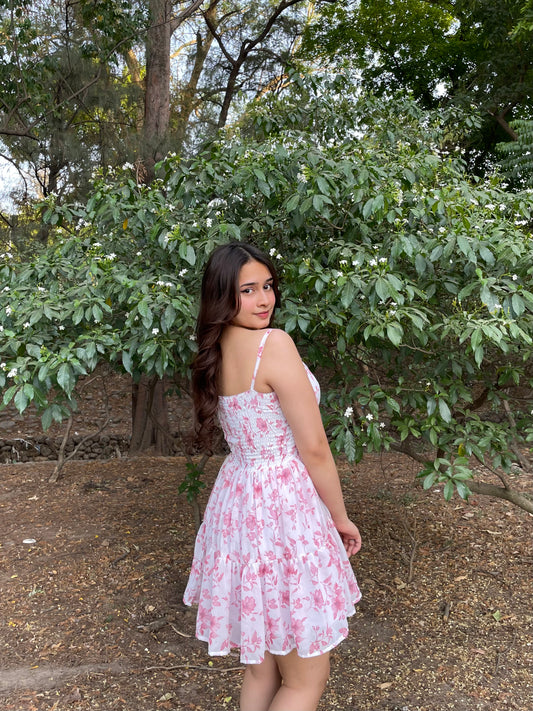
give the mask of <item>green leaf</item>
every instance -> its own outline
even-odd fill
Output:
[[[439,413],[443,420],[448,423],[451,422],[452,416],[450,409],[447,403],[441,398],[439,398],[438,401]]]
[[[14,398],[14,403],[19,413],[23,413],[28,405],[28,398],[23,389],[21,388],[16,394]]]
[[[122,363],[126,371],[131,374],[133,365],[132,360],[130,353],[126,351],[122,351]]]
[[[446,483],[444,487],[444,491],[443,493],[446,501],[450,501],[453,496],[454,490],[454,484],[453,482],[450,478]]]
[[[417,273],[421,276],[425,273],[427,266],[426,259],[421,254],[417,254],[415,258],[415,266]]]
[[[298,193],[294,193],[288,200],[285,206],[285,208],[288,212],[292,212],[298,205],[300,200],[300,196]]]
[[[525,309],[525,305],[524,301],[519,294],[515,293],[512,296],[511,302],[513,311],[516,316],[521,316]]]
[[[10,403],[13,398],[19,387],[18,385],[13,385],[6,390],[3,395],[3,404],[6,405]]]
[[[354,437],[351,431],[347,429],[345,432],[344,450],[347,457],[350,462],[354,461],[356,454],[355,444]]]
[[[82,320],[84,316],[84,307],[80,305],[76,309],[73,314],[72,318],[74,325],[78,325]]]
[[[379,277],[375,283],[375,289],[377,294],[382,301],[386,301],[391,295],[390,291],[390,287],[387,279],[383,277]]]
[[[43,411],[41,418],[42,429],[46,432],[51,425],[53,420],[52,413],[52,408],[48,407]]]
[[[344,308],[346,309],[350,307],[352,303],[355,296],[355,288],[352,282],[349,279],[344,286],[341,293],[341,302]]]
[[[75,379],[72,367],[69,363],[63,363],[60,367],[58,371],[57,377],[57,381],[60,386],[66,394],[70,395],[73,389],[75,383]]]
[[[401,344],[403,336],[403,327],[397,322],[389,322],[386,328],[387,336],[393,345],[397,347]]]
[[[471,494],[471,492],[467,485],[462,481],[455,481],[455,485],[458,493],[461,498],[465,500],[469,500],[468,499]]]

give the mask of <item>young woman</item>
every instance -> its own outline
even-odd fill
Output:
[[[240,699],[241,711],[315,711],[329,676],[329,651],[348,635],[347,617],[354,613],[360,594],[348,557],[360,550],[360,532],[347,516],[336,468],[320,417],[318,383],[302,361],[290,335],[270,327],[275,308],[280,304],[277,276],[271,261],[251,244],[233,243],[218,247],[210,257],[203,278],[197,332],[198,352],[193,368],[193,389],[198,436],[208,442],[217,417],[231,451],[218,474],[197,539],[189,582],[184,595],[185,604],[199,604],[196,632],[198,638],[208,642],[210,655],[226,655],[232,647],[240,647],[241,661],[247,664]]]

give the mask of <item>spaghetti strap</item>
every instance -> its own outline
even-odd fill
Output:
[[[267,338],[273,329],[267,329],[263,337],[262,338],[259,346],[252,379],[250,387],[250,391],[254,389],[256,377],[263,352],[265,343]]]

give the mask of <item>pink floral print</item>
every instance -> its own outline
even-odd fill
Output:
[[[225,655],[233,648],[239,648],[242,663],[261,663],[266,649],[274,654],[286,654],[295,649],[300,657],[310,657],[329,651],[348,635],[347,617],[353,614],[361,595],[348,558],[328,510],[321,500],[300,457],[292,434],[275,393],[261,393],[254,390],[255,378],[269,329],[265,333],[259,350],[250,391],[219,398],[219,420],[230,450],[214,485],[196,541],[190,576],[184,595],[185,604],[198,604],[196,636],[208,643],[209,655]],[[314,376],[307,371],[318,401],[320,389]]]

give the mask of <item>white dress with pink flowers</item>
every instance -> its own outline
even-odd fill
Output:
[[[199,604],[195,636],[208,643],[209,655],[225,655],[233,648],[240,648],[241,662],[248,664],[262,662],[265,650],[282,656],[295,648],[300,657],[310,657],[327,652],[348,635],[347,617],[353,614],[360,592],[348,558],[328,510],[321,500],[299,455],[292,432],[284,416],[275,392],[263,393],[254,390],[255,378],[269,329],[261,341],[250,390],[242,393],[219,397],[219,420],[230,450],[215,482],[196,541],[191,573],[184,595],[186,605]],[[321,391],[314,376],[307,371],[318,401]]]

